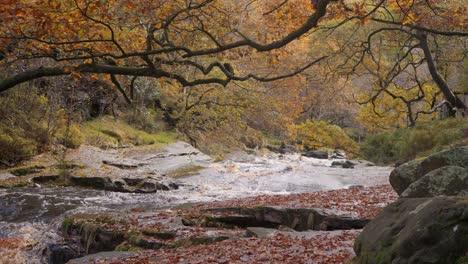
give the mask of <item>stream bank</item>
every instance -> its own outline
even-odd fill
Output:
[[[178,187],[144,193],[119,192],[72,186],[65,187],[34,183],[29,186],[4,189],[0,191],[1,200],[0,211],[0,238],[3,246],[0,250],[5,258],[21,263],[21,259],[28,259],[29,263],[47,263],[56,247],[68,243],[62,235],[62,224],[65,219],[73,215],[118,215],[124,212],[136,216],[138,212],[163,212],[181,204],[205,203],[251,197],[297,195],[337,189],[364,190],[369,186],[388,184],[388,175],[391,169],[386,167],[369,167],[366,162],[358,163],[353,170],[331,166],[335,160],[304,157],[297,153],[287,154],[264,153],[248,154],[242,152],[234,153],[222,162],[215,162],[186,143],[179,142],[167,146],[163,149],[154,149],[146,147],[114,150],[101,150],[86,146],[69,154],[68,161],[79,166],[70,172],[78,177],[107,177],[112,182],[128,179],[148,179],[168,186],[172,183]],[[54,168],[51,162],[43,171],[21,176],[30,179],[41,176],[54,175],[49,168]],[[244,230],[240,230],[240,236],[244,236]]]

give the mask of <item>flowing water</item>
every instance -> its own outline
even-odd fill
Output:
[[[311,192],[322,190],[346,188],[353,185],[361,185],[366,186],[386,183],[391,168],[385,167],[376,167],[358,166],[354,169],[330,168],[332,161],[301,157],[297,154],[287,155],[270,154],[266,155],[255,155],[237,154],[222,162],[212,164],[194,176],[178,179],[182,187],[176,190],[148,194],[136,194],[102,191],[73,187],[51,188],[30,187],[6,189],[0,190],[0,241],[15,238],[19,238],[20,243],[15,240],[16,246],[5,247],[0,244],[0,262],[23,263],[41,263],[47,261],[44,251],[48,244],[60,242],[62,238],[59,233],[60,223],[65,216],[77,213],[94,213],[135,208],[150,209],[165,208],[182,203],[193,202],[201,202],[246,197],[261,194],[281,194]]]

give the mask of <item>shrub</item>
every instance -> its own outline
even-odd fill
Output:
[[[306,149],[342,149],[352,154],[356,154],[358,151],[358,144],[348,136],[343,129],[338,126],[329,123],[325,121],[308,120],[305,122],[297,125],[293,125],[290,129],[290,133],[293,140],[294,141],[299,143],[301,148]]]
[[[12,165],[20,161],[45,150],[53,140],[57,132],[64,124],[64,110],[57,104],[38,92],[37,89],[23,86],[0,95],[0,133],[0,163],[7,165]]]
[[[435,152],[450,148],[456,146],[468,144],[468,135],[464,132],[468,130],[468,123],[466,119],[456,119],[454,118],[441,121],[422,122],[417,124],[414,128],[399,129],[374,135],[368,136],[361,146],[361,153],[363,157],[371,161],[381,164],[401,163],[406,162],[415,158],[425,156]]]

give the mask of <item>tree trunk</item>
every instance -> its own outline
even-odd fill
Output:
[[[418,32],[418,38],[420,41],[420,46],[424,53],[425,58],[428,66],[429,71],[432,77],[432,78],[439,88],[444,95],[446,99],[451,105],[451,106],[459,109],[466,112],[467,107],[451,90],[448,85],[442,77],[437,70],[435,63],[428,44],[427,37],[427,33],[423,32]]]

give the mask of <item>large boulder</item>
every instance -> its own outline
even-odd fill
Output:
[[[401,194],[401,197],[433,197],[442,195],[453,196],[461,196],[468,195],[468,170],[462,167],[454,166],[445,166],[428,173],[415,182],[409,185],[407,189]]]
[[[374,264],[425,263],[459,263],[466,258],[468,251],[468,197],[452,197],[440,196],[432,198],[402,198],[386,207],[382,212],[367,225],[355,242],[354,249],[356,256],[356,263],[365,264]]]
[[[468,168],[468,146],[464,146],[433,154],[426,158],[412,161],[404,164],[396,168],[390,175],[390,182],[392,186],[398,194],[402,194],[408,186],[430,172],[439,168],[446,166],[456,166]]]

